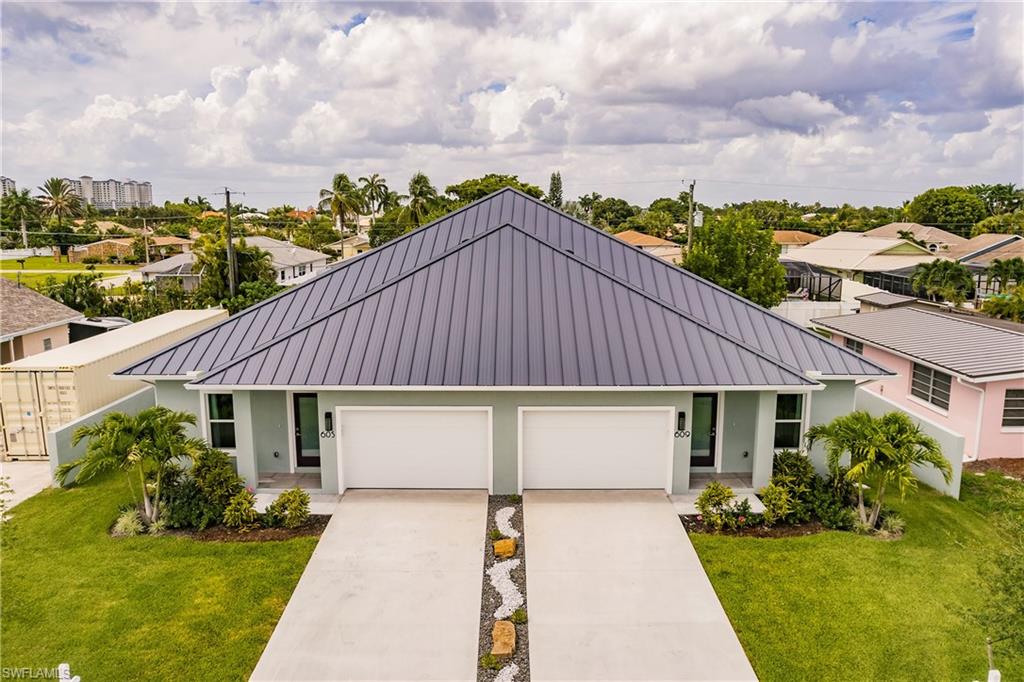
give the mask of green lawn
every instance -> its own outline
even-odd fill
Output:
[[[896,506],[908,524],[903,540],[887,542],[848,533],[828,532],[813,536],[781,539],[762,539],[692,534],[693,542],[760,680],[982,680],[986,678],[985,634],[965,613],[983,602],[987,590],[978,576],[978,566],[1006,539],[996,527],[993,516],[1011,509],[1024,514],[1024,484],[990,473],[983,477],[965,473],[961,503],[926,488]],[[997,645],[996,663],[1006,680],[1024,679],[1024,660],[1001,656]]]
[[[0,559],[2,590],[0,629],[2,668],[50,668],[66,661],[83,680],[144,679],[224,680],[249,677],[316,543],[315,537],[262,543],[211,543],[173,537],[110,538],[106,531],[129,496],[123,475],[65,490],[47,490],[14,508]]]
[[[64,260],[58,261],[49,256],[36,256],[27,258],[23,269],[17,261],[8,259],[0,260],[0,269],[6,275],[11,272],[19,270],[64,270],[81,271],[86,269],[86,264],[80,263],[70,263]],[[129,271],[138,266],[111,264],[98,264],[94,266],[98,270],[121,271]]]

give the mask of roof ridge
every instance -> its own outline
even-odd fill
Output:
[[[512,228],[555,252],[573,260],[581,265],[614,282],[631,290],[658,305],[686,319],[692,323],[735,345],[738,345],[748,351],[763,358],[787,372],[811,384],[816,384],[799,370],[794,368],[771,356],[759,349],[754,348],[741,339],[737,339],[711,326],[707,323],[680,309],[664,301],[659,297],[592,264],[574,253],[557,248],[536,236],[531,234],[524,229],[511,225]]]
[[[701,284],[708,286],[783,323],[797,330],[818,342],[831,343],[813,332],[782,316],[775,313],[768,308],[764,308],[715,283],[700,277],[682,267],[665,262],[664,260],[633,245],[618,239],[613,235],[568,214],[512,187],[506,187],[499,191],[511,191],[545,207],[590,230],[610,240],[621,247],[628,247],[657,263],[662,266],[681,273],[692,280],[696,280]],[[868,362],[879,369],[888,370],[865,358],[835,344],[829,344],[839,351],[856,359],[860,362]],[[733,339],[741,343],[746,343],[741,339]],[[799,367],[791,368],[797,371],[802,371]],[[725,335],[732,337],[722,330]]]
[[[503,223],[463,240],[450,249],[427,261],[378,285],[346,301],[340,305],[329,309],[284,333],[268,340],[244,353],[218,366],[213,367],[193,383],[200,383],[213,376],[220,373],[279,342],[283,341],[356,304],[361,302],[402,281],[422,270],[507,227],[515,227],[508,223]]]

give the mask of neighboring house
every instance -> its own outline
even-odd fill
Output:
[[[867,236],[853,232],[836,232],[810,244],[788,251],[783,260],[807,263],[827,270],[846,279],[853,279],[877,286],[866,278],[864,273],[883,273],[914,267],[920,263],[934,261],[937,256],[924,247],[905,240]]]
[[[780,246],[780,254],[785,254],[793,249],[798,248],[817,241],[823,238],[818,235],[798,230],[773,230],[773,238],[776,244]]]
[[[968,241],[967,239],[936,227],[923,225],[915,223],[897,222],[878,227],[864,232],[864,236],[898,239],[902,239],[904,234],[908,233],[916,240],[923,243],[929,251],[946,255],[954,248],[962,245]]]
[[[112,221],[102,220],[92,221],[90,228],[94,227],[97,232],[104,234],[112,230],[118,230],[130,233],[141,233],[142,229],[128,227],[122,224]],[[73,221],[76,228],[80,229],[87,224],[88,221],[84,219],[78,219]]]
[[[203,210],[199,215],[199,220],[210,218],[226,218],[226,216],[223,212],[212,210]]]
[[[118,379],[153,382],[158,404],[199,414],[198,434],[231,454],[248,485],[275,487],[274,478],[289,472],[310,472],[328,494],[355,488],[470,488],[510,494],[527,489],[647,488],[682,493],[691,488],[691,473],[734,476],[755,488],[768,484],[775,450],[801,447],[806,429],[852,411],[857,383],[891,376],[888,370],[721,288],[508,187],[360,256],[337,264],[314,279],[231,316],[227,321],[117,371]],[[820,467],[824,457],[818,448],[811,454]]]
[[[154,260],[168,257],[173,255],[190,252],[193,241],[174,236],[150,236],[148,237],[118,238],[106,239],[88,244],[72,246],[68,250],[68,262],[82,262],[86,259],[97,258],[104,262],[114,259],[123,261],[135,258],[134,247],[136,240],[142,239],[148,248],[150,259]]]
[[[682,258],[682,247],[674,242],[632,230],[627,230],[613,234],[619,240],[636,247],[654,256],[671,263],[678,264]]]
[[[982,234],[966,243],[962,250],[956,251],[959,261],[972,272],[974,277],[976,294],[982,296],[999,293],[1010,285],[1020,284],[1012,281],[1005,283],[989,279],[988,270],[996,260],[1005,261],[1017,258],[1024,259],[1024,238],[1019,235],[1002,235]]]
[[[309,279],[326,268],[329,255],[300,247],[288,242],[257,235],[244,237],[247,246],[254,246],[270,254],[275,280],[279,285],[290,285],[300,283]]]
[[[772,308],[772,311],[802,326],[813,328],[812,320],[815,318],[855,313],[863,304],[858,302],[866,296],[884,293],[873,287],[852,280],[842,279],[835,288],[835,296],[812,296],[807,289],[789,294],[783,302]]]
[[[912,305],[920,299],[914,297],[902,295],[884,291],[857,296],[854,299],[859,302],[859,312],[864,313],[873,312],[877,310],[884,310]]]
[[[304,221],[309,221],[316,217],[316,211],[312,209],[304,211],[295,209],[285,214],[289,217]]]
[[[137,268],[143,282],[154,282],[158,287],[175,280],[187,292],[193,291],[198,287],[202,277],[202,268],[197,269],[195,263],[195,255],[190,252],[175,255]]]
[[[832,333],[833,341],[897,372],[898,376],[869,384],[863,389],[882,396],[907,411],[963,436],[965,455],[970,458],[1024,457],[1024,333],[955,316],[905,306],[870,312],[814,320],[817,326]]]
[[[83,318],[82,314],[29,288],[6,278],[0,278],[0,365],[69,344],[69,322]]]
[[[370,244],[368,236],[358,234],[350,236],[327,245],[324,247],[340,254],[340,259],[347,259],[370,250]]]

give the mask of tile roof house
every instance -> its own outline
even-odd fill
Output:
[[[780,245],[781,253],[784,254],[791,250],[817,241],[822,238],[821,236],[800,230],[773,230],[773,238],[776,244]]]
[[[937,227],[905,222],[897,222],[881,226],[867,231],[862,234],[871,237],[878,237],[898,239],[905,233],[909,233],[917,240],[924,242],[929,251],[946,254],[953,248],[967,242],[966,238],[941,229]]]
[[[0,277],[0,364],[4,364],[69,344],[69,323],[83,318],[81,313],[10,279]]]
[[[897,372],[897,376],[873,382],[862,389],[884,398],[904,410],[961,435],[964,439],[964,454],[971,458],[1024,457],[1024,333],[1006,327],[980,323],[967,317],[925,310],[914,305],[813,320],[817,326],[832,333],[833,341]]]
[[[504,189],[375,249],[343,261],[311,279],[116,373],[122,378],[154,382],[158,402],[197,413],[203,436],[236,456],[239,470],[251,486],[274,487],[274,478],[299,471],[316,474],[325,493],[363,487],[479,488],[508,493],[530,488],[652,488],[681,493],[690,488],[690,472],[736,475],[755,487],[768,483],[774,448],[799,447],[806,428],[852,410],[855,383],[890,376],[890,371],[735,295],[513,189]]]
[[[679,263],[682,258],[682,247],[677,243],[633,230],[626,230],[614,234],[615,237],[644,251],[671,263]]]

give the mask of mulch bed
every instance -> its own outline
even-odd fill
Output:
[[[174,529],[166,531],[166,535],[186,537],[199,541],[222,542],[261,542],[286,540],[299,537],[320,536],[326,527],[331,517],[327,515],[311,515],[306,524],[296,529],[278,528],[265,528],[259,527],[246,530],[233,529],[222,525],[207,528],[202,530]]]
[[[996,458],[966,462],[964,465],[964,471],[974,473],[982,473],[990,471],[996,471],[1020,480],[1024,480],[1024,458]]]
[[[755,526],[747,527],[736,530],[727,530],[717,531],[701,521],[698,521],[696,515],[680,515],[680,519],[686,530],[691,533],[718,534],[726,535],[765,538],[795,537],[813,535],[829,530],[817,521],[793,525],[779,525],[772,527]]]
[[[495,557],[490,532],[497,527],[495,521],[495,513],[502,508],[511,506],[516,508],[516,513],[512,517],[510,524],[520,532],[515,557],[520,559],[519,567],[511,571],[511,577],[525,599],[523,607],[529,616],[526,586],[525,553],[525,539],[522,498],[504,495],[491,495],[488,500],[487,521],[485,532],[485,556],[484,560],[478,657],[490,653],[492,629],[495,621],[494,612],[501,604],[501,598],[492,586],[486,572],[495,562]],[[519,667],[515,678],[516,682],[526,682],[530,681],[528,623],[515,625],[516,637],[516,648],[512,657],[503,661],[503,667],[513,662]],[[477,682],[492,682],[500,671],[484,669],[478,665],[477,670]]]

